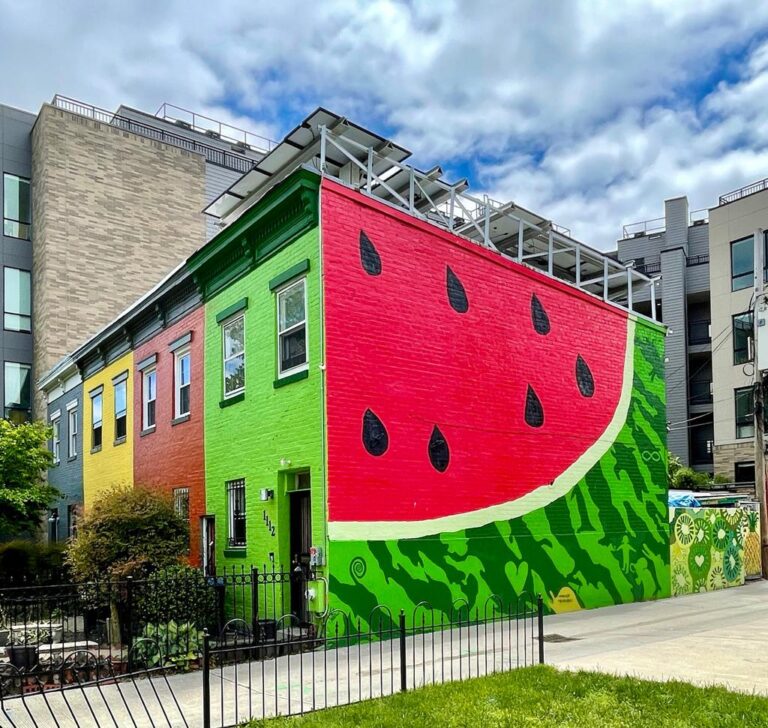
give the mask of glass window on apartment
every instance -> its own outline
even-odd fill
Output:
[[[303,279],[277,292],[278,324],[279,376],[306,369],[307,365],[306,308],[306,281]]]
[[[246,522],[245,499],[245,479],[239,479],[226,482],[228,510],[228,524],[229,528],[228,537],[228,543],[230,547],[244,547],[246,544]]]
[[[125,440],[127,433],[127,381],[124,379],[114,384],[114,408],[115,430],[115,442],[118,443]]]
[[[50,543],[56,543],[58,540],[58,533],[59,517],[58,508],[54,508],[49,511],[48,522],[48,535]]]
[[[743,462],[737,462],[734,464],[735,478],[735,483],[750,483],[754,484],[755,480],[755,465],[754,461],[747,461]]]
[[[732,316],[732,329],[734,365],[744,364],[752,359],[750,340],[752,336],[752,329],[753,325],[751,312],[747,312]]]
[[[4,328],[11,331],[26,332],[31,332],[31,272],[10,267],[4,267]]]
[[[155,427],[156,421],[156,369],[144,371],[142,378],[142,429],[147,430]]]
[[[53,456],[53,460],[54,464],[60,464],[61,438],[61,421],[59,416],[51,420],[52,436],[52,445],[51,449]]]
[[[3,176],[3,232],[5,236],[29,240],[31,224],[30,183],[29,179],[6,173]]]
[[[189,519],[189,487],[181,487],[173,489],[173,501],[175,513],[185,520]]]
[[[102,445],[103,421],[103,394],[100,392],[91,396],[92,406],[92,433],[91,446],[93,450],[100,449]]]
[[[28,421],[31,407],[31,365],[12,362],[4,362],[4,393],[5,397],[4,408],[4,414],[7,419],[17,423]]]
[[[244,317],[242,315],[222,324],[223,336],[223,381],[225,398],[233,396],[244,391],[245,387],[245,366],[244,335]]]
[[[736,432],[736,438],[750,438],[754,436],[753,399],[753,387],[743,387],[735,390],[735,410]]]
[[[750,236],[731,242],[731,261],[732,291],[747,289],[753,286],[754,266],[754,236]],[[763,256],[764,260],[763,271],[763,280],[768,282],[768,236],[764,232],[763,245]]]
[[[175,353],[174,379],[175,377],[175,417],[177,418],[190,414],[190,408],[191,365],[191,356],[189,350]]]
[[[78,430],[77,409],[73,408],[68,411],[68,458],[76,458],[78,449],[77,444]]]

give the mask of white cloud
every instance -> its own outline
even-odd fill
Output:
[[[58,91],[111,109],[122,103],[153,111],[165,100],[277,137],[320,103],[397,137],[424,165],[464,158],[474,163],[481,185],[497,196],[511,198],[569,227],[585,241],[609,247],[623,222],[661,214],[663,197],[687,192],[693,206],[714,204],[719,193],[768,174],[764,149],[768,132],[768,115],[763,108],[768,75],[768,45],[756,46],[735,82],[723,82],[703,100],[683,91],[735,75],[727,60],[768,29],[768,4],[754,3],[747,12],[738,0],[703,0],[687,3],[664,0],[511,2],[341,0],[310,4],[296,0],[272,3],[243,0],[214,3],[195,1],[108,3],[0,0],[0,101],[35,110]]]

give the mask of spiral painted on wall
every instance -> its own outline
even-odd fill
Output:
[[[351,560],[349,570],[351,575],[355,580],[359,580],[363,578],[367,571],[367,566],[365,560],[361,557],[356,557]]]

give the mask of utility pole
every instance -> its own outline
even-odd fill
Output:
[[[760,512],[761,547],[762,578],[768,578],[768,515],[766,491],[764,412],[765,405],[763,369],[768,369],[768,306],[764,293],[764,280],[763,229],[757,229],[754,233],[754,301],[753,310],[754,366],[753,401],[755,444],[755,490]]]

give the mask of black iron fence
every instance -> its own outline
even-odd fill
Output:
[[[426,602],[407,612],[394,613],[382,605],[362,617],[335,610],[310,620],[281,608],[291,603],[289,589],[305,587],[297,571],[245,569],[213,577],[165,574],[162,578],[82,585],[59,585],[44,595],[0,593],[6,631],[12,634],[6,660],[0,662],[0,726],[218,726],[236,725],[248,719],[300,713],[364,700],[426,685],[476,677],[544,661],[542,600],[525,595],[507,604],[497,597],[489,597],[483,609],[473,610],[461,599],[447,611],[435,610]],[[187,611],[166,621],[167,610],[184,602]]]

